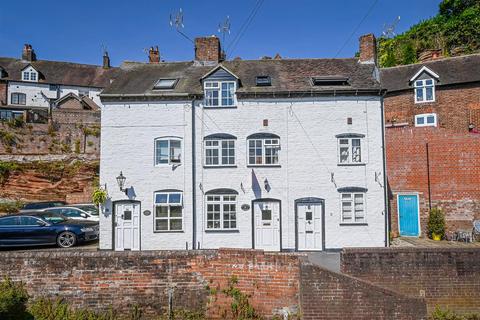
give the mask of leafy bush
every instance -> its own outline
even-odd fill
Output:
[[[58,299],[54,301],[44,298],[40,298],[29,306],[29,311],[35,320],[54,320],[58,319],[67,320],[112,320],[119,319],[113,309],[106,312],[95,312],[82,309],[74,309],[62,299]]]
[[[430,211],[427,227],[428,234],[431,239],[433,234],[439,235],[443,239],[445,235],[445,218],[444,214],[441,209],[437,208],[432,208]]]
[[[97,187],[94,191],[92,195],[92,202],[96,205],[104,204],[106,202],[107,198],[107,192],[103,189]]]
[[[26,308],[26,304],[29,298],[28,294],[23,285],[24,284],[16,284],[8,278],[4,278],[4,279],[0,284],[0,319],[7,320],[22,320],[27,318]]]
[[[434,311],[430,316],[430,320],[480,320],[480,314],[471,314],[459,315],[447,309],[447,310],[440,309],[439,307],[436,307]]]
[[[13,171],[19,170],[19,165],[16,163],[12,162],[0,161],[0,185],[4,184],[8,179],[10,175]]]
[[[23,206],[23,202],[21,201],[3,201],[1,202],[0,203],[0,214],[5,213],[17,213],[22,206]]]

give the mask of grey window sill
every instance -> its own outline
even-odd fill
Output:
[[[237,229],[205,229],[205,233],[239,233],[239,230]]]
[[[267,168],[279,168],[282,166],[280,165],[247,165],[247,168],[255,167],[260,168],[264,167]]]
[[[154,233],[185,233],[185,231],[181,230],[173,230],[169,231],[154,231]]]
[[[208,169],[215,169],[232,168],[237,168],[237,165],[212,165],[214,166],[208,165],[204,165],[203,168]]]
[[[368,223],[340,223],[340,226],[368,226]]]
[[[202,108],[207,109],[235,109],[237,108],[236,104],[235,106],[205,106]]]
[[[364,163],[338,163],[337,166],[364,166],[367,164],[363,162]]]

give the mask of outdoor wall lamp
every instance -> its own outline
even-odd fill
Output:
[[[120,189],[120,191],[124,192],[127,196],[128,194],[128,188],[124,188],[126,180],[126,178],[121,171],[119,176],[116,177],[117,183]]]

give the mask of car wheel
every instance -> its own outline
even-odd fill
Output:
[[[66,231],[61,233],[60,233],[57,238],[57,244],[59,247],[66,248],[72,247],[76,244],[77,240],[76,236],[75,234],[71,232]]]

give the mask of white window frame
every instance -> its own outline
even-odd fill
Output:
[[[30,72],[28,71],[23,71],[22,74],[22,80],[25,81],[30,81]]]
[[[209,108],[222,107],[228,108],[229,107],[235,107],[237,103],[236,100],[236,81],[204,81],[204,97],[205,107]],[[232,104],[223,104],[222,93],[225,90],[221,88],[223,84],[233,84],[232,95]],[[208,93],[210,91],[218,91],[218,104],[213,104],[213,99],[210,99]]]
[[[161,138],[156,138],[154,141],[154,165],[156,166],[171,165],[181,165],[182,163],[182,159],[181,157],[183,152],[182,145],[182,140],[181,138],[173,137],[159,137]],[[162,158],[157,154],[160,152],[157,142],[161,142],[159,141],[167,141],[168,156],[168,161],[166,162],[162,162],[158,161]],[[172,144],[171,146],[172,141],[179,142],[180,144],[178,156],[178,161],[176,157],[175,159],[176,154],[174,152],[175,149],[172,149]]]
[[[238,214],[237,195],[235,194],[207,194],[205,197],[205,202],[206,224],[205,226],[206,230],[238,230],[238,225],[237,212]],[[218,214],[220,215],[217,220],[213,215],[211,220],[209,217],[209,205],[213,206],[218,204],[219,208]],[[234,211],[228,211],[229,217],[228,221],[224,217],[225,211],[224,204],[229,206],[234,205]],[[230,218],[232,213],[235,215],[234,219]],[[225,221],[229,222],[227,227],[225,227]],[[210,214],[214,215],[217,211],[215,210]],[[215,226],[215,222],[218,222],[218,226]],[[235,224],[232,227],[232,221]],[[210,225],[209,222],[213,222]]]
[[[37,73],[32,71],[31,73],[30,71],[30,81],[32,81],[36,82],[37,80]]]
[[[10,103],[16,105],[26,105],[26,94],[21,92],[12,92],[10,95]],[[25,103],[20,103],[20,97],[24,97],[24,99]],[[14,94],[17,98],[17,102],[16,104],[13,100]]]
[[[338,164],[343,165],[352,165],[363,164],[365,163],[364,158],[362,155],[363,143],[363,138],[361,137],[338,137],[337,140],[338,152],[337,150],[338,160]],[[348,150],[348,154],[347,161],[342,161],[342,148],[346,148],[343,146],[347,146]],[[354,147],[358,147],[360,152],[360,160],[358,161],[354,160]],[[359,140],[361,145],[357,146],[353,146],[353,140]],[[348,140],[348,144],[341,144],[342,140]]]
[[[415,80],[414,83],[414,93],[415,103],[426,103],[435,102],[435,80],[432,78],[428,78],[426,79]],[[427,88],[432,88],[432,98],[431,100],[427,100]],[[417,91],[418,91],[421,90],[422,94],[422,100],[418,100]],[[427,84],[427,81],[431,81],[431,84]]]
[[[437,114],[435,113],[429,113],[427,114],[421,114],[415,115],[415,120],[414,118],[415,123],[415,127],[427,127],[431,126],[433,127],[437,127]],[[432,123],[428,123],[427,121],[428,117],[432,117],[433,116],[434,118],[434,122]],[[424,119],[424,123],[422,124],[418,124],[417,121],[419,118],[423,118]]]
[[[183,203],[183,193],[179,191],[160,191],[154,193],[154,205],[153,224],[153,228],[154,232],[183,232],[184,228]],[[171,217],[171,207],[181,207],[181,213],[180,217]],[[157,207],[162,207],[167,208],[167,217],[157,217]],[[167,230],[161,230],[157,229],[157,220],[162,220],[167,221]],[[172,220],[178,221],[179,219],[181,222],[181,229],[171,229]],[[164,195],[168,198],[166,202],[156,202],[157,195]],[[179,202],[174,202],[170,201],[170,195],[179,195]]]
[[[204,142],[204,146],[205,166],[208,167],[236,166],[235,143],[235,139],[206,139]],[[214,158],[214,156],[207,156],[207,150],[211,150],[212,152],[216,150],[217,152],[216,159],[217,157],[218,163],[216,164],[208,164],[207,161],[208,158]],[[232,149],[228,147],[228,143],[233,143],[233,152],[233,156],[229,156],[229,150]],[[233,158],[233,163],[223,163],[224,158],[228,159]],[[223,143],[227,143],[227,147],[225,150],[223,147]],[[218,145],[212,145],[216,143]]]
[[[34,82],[38,82],[38,78],[39,76],[37,71],[32,67],[26,67],[22,72],[22,81]]]
[[[341,215],[340,219],[342,224],[363,224],[367,223],[366,214],[366,192],[340,192],[340,211]],[[355,207],[355,199],[359,197],[357,196],[361,196],[363,209],[357,210]],[[345,211],[345,203],[349,203],[350,209],[351,215],[350,213],[350,218],[346,218]],[[357,215],[363,218],[361,220],[357,220]]]
[[[247,164],[250,166],[280,166],[280,158],[279,153],[280,149],[280,138],[252,138],[247,140]],[[277,162],[275,163],[266,163],[267,158],[266,153],[267,149],[275,150],[276,148]],[[261,163],[255,163],[258,156],[256,152],[257,148],[256,146],[257,142],[261,142]],[[254,163],[250,163],[250,142],[255,142],[254,151]],[[273,142],[276,140],[276,143]]]

